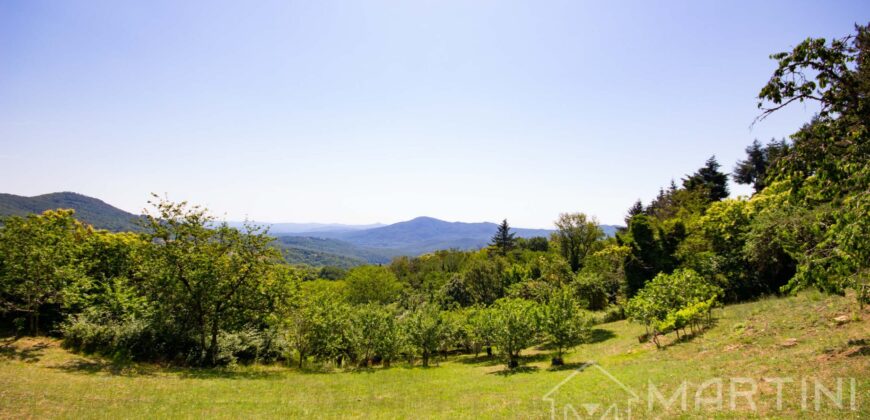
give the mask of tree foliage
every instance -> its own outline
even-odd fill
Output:
[[[583,261],[587,254],[593,251],[596,243],[604,238],[604,234],[599,225],[598,221],[593,217],[591,218],[582,213],[563,213],[555,223],[557,230],[554,236],[563,257],[569,263],[571,270],[575,272],[582,268]]]
[[[90,235],[94,233],[75,219],[73,210],[47,210],[43,214],[8,218],[3,221],[3,228],[0,232],[0,311],[24,314],[28,317],[28,328],[31,334],[39,335],[40,315],[49,309],[46,305],[71,305],[79,295],[75,290],[85,288],[88,281],[84,262],[80,259]]]
[[[502,256],[506,255],[516,247],[516,242],[515,233],[510,232],[510,226],[505,218],[499,225],[497,231],[492,238],[490,242],[490,247]]]

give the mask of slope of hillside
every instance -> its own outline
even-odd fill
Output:
[[[314,237],[285,236],[278,238],[277,243],[289,263],[317,266],[329,265],[347,268],[364,264],[382,264],[390,262],[392,257],[401,252],[383,249],[371,249],[358,246],[340,240]]]
[[[107,359],[70,353],[52,338],[0,338],[0,418],[74,418],[161,417],[277,418],[309,416],[328,418],[364,417],[369,418],[562,418],[568,403],[576,410],[626,404],[628,388],[641,399],[632,418],[870,418],[870,307],[859,313],[853,299],[810,292],[794,297],[768,299],[716,309],[717,324],[702,334],[658,350],[651,344],[637,342],[644,327],[623,321],[595,326],[590,341],[565,355],[567,364],[562,370],[549,368],[550,349],[532,348],[523,351],[523,368],[513,372],[506,371],[502,362],[479,355],[450,356],[429,368],[410,368],[405,361],[391,367],[340,370],[329,367],[300,371],[294,367],[254,365],[220,369],[170,368],[147,364],[120,364]],[[712,400],[695,405],[700,384],[721,379],[721,406]],[[836,399],[838,378],[841,378],[841,408],[826,395],[815,393],[815,383],[823,385]],[[675,398],[669,409],[662,405],[685,385],[686,404]],[[732,401],[732,392],[746,391],[755,383],[752,406],[741,393]],[[651,385],[664,397],[648,407]],[[700,397],[715,397],[716,381]],[[802,381],[808,381],[809,391],[802,397]]]
[[[59,192],[30,197],[20,196],[0,193],[0,216],[22,216],[32,213],[40,213],[46,210],[63,208],[76,210],[75,216],[78,220],[92,225],[97,228],[115,231],[134,231],[138,229],[136,222],[137,216],[114,207],[98,199],[71,192]]]

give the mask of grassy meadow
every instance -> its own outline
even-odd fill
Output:
[[[766,299],[716,310],[717,324],[702,334],[657,350],[650,344],[637,342],[644,327],[622,321],[600,325],[594,330],[592,343],[581,346],[567,356],[565,369],[551,370],[546,349],[526,349],[524,367],[508,372],[500,362],[483,357],[452,356],[427,369],[400,363],[391,368],[336,370],[325,368],[302,371],[282,366],[245,366],[217,369],[170,368],[144,364],[118,366],[102,358],[73,354],[61,348],[57,340],[46,338],[3,339],[0,349],[0,418],[94,418],[189,417],[230,418],[309,416],[316,417],[496,417],[551,418],[552,404],[541,397],[580,368],[556,395],[582,414],[581,402],[621,405],[627,395],[598,370],[584,364],[593,361],[646,400],[650,381],[667,398],[687,379],[687,409],[683,412],[679,400],[667,411],[658,402],[650,413],[645,402],[633,411],[633,417],[685,417],[722,418],[775,417],[867,418],[870,414],[870,336],[869,311],[860,312],[852,299],[807,292],[796,297]],[[815,412],[813,385],[810,381],[806,411],[801,409],[801,378],[816,378],[835,393],[836,378],[856,378],[856,411],[850,410],[850,381],[843,381],[844,409],[838,409],[822,394],[821,411]],[[723,378],[724,407],[707,404],[696,410],[694,396],[699,384],[716,376]],[[751,410],[744,398],[737,398],[734,411],[730,408],[729,377],[752,378],[757,381],[756,410]],[[789,377],[795,382],[782,385],[782,408],[776,409],[777,385],[762,378]],[[562,401],[557,403],[557,418],[565,414]],[[703,396],[713,396],[716,389],[707,389]]]

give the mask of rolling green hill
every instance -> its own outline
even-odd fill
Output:
[[[370,249],[354,245],[350,243],[334,239],[310,237],[287,236],[278,238],[277,244],[282,250],[286,260],[291,263],[304,264],[314,266],[323,266],[327,265],[345,268],[366,264],[381,264],[390,262],[391,257],[402,254],[398,251],[379,249]]]
[[[105,229],[113,231],[135,231],[139,229],[136,223],[137,216],[112,206],[98,199],[71,192],[60,192],[28,197],[0,193],[0,217],[13,216],[22,216],[32,213],[41,213],[47,210],[62,208],[75,210],[75,217],[79,220],[100,229]]]

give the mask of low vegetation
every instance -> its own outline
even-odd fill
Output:
[[[717,322],[701,335],[677,340],[674,334],[662,338],[663,350],[657,350],[652,343],[639,344],[636,338],[644,332],[643,326],[623,321],[594,326],[587,343],[564,353],[565,366],[551,369],[549,348],[527,348],[521,354],[522,369],[507,370],[502,363],[483,354],[436,356],[430,369],[410,368],[406,361],[366,368],[351,366],[339,369],[333,365],[309,366],[303,369],[270,364],[212,368],[177,368],[138,363],[120,363],[106,358],[78,354],[62,349],[55,338],[9,338],[0,342],[0,417],[79,418],[104,417],[143,417],[284,418],[291,416],[394,418],[399,417],[499,417],[550,418],[552,406],[541,398],[578,368],[583,370],[566,385],[563,404],[573,403],[577,410],[582,410],[581,403],[622,404],[626,395],[595,369],[583,368],[585,363],[595,362],[647,400],[650,381],[668,399],[685,380],[690,381],[685,412],[678,399],[668,412],[658,400],[648,416],[644,400],[634,417],[735,418],[866,418],[870,413],[870,357],[870,325],[851,297],[845,298],[812,292],[793,297],[768,299],[716,309]],[[819,411],[815,412],[815,396],[810,387],[806,412],[801,408],[801,378],[815,378],[835,392],[838,378],[843,378],[844,410],[838,409],[831,400],[821,394]],[[756,412],[740,397],[734,410],[730,409],[728,377],[757,378]],[[708,403],[695,409],[695,392],[699,384],[716,376],[725,378],[723,408]],[[760,378],[787,377],[795,380],[782,386],[782,409],[777,409],[776,384]],[[857,411],[849,410],[850,378],[856,378]]]

